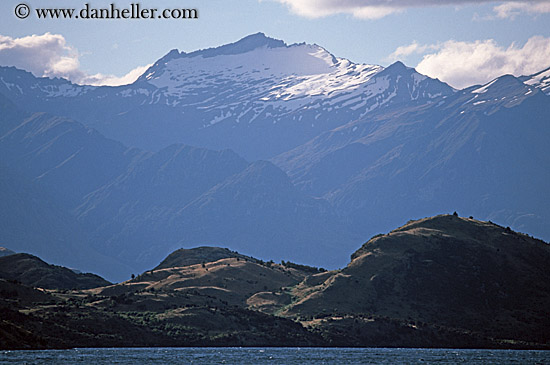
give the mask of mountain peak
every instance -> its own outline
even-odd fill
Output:
[[[397,61],[387,67],[386,69],[404,70],[409,68],[407,67],[406,67],[404,63],[400,61]]]
[[[262,47],[273,48],[285,47],[287,46],[282,40],[278,40],[267,36],[263,33],[259,32],[245,37],[235,42],[224,45],[218,47],[199,50],[188,54],[187,57],[201,56],[205,58],[213,57],[223,55],[233,55],[246,53]]]
[[[160,59],[157,63],[160,64],[182,57],[193,57],[202,56],[203,58],[207,58],[224,55],[233,55],[246,53],[262,47],[271,48],[287,47],[284,41],[269,37],[262,32],[258,32],[247,36],[235,42],[216,47],[203,49],[187,53],[177,49],[173,49]]]
[[[167,62],[173,59],[175,59],[179,57],[183,54],[185,54],[185,52],[180,52],[180,51],[176,49],[173,49],[160,59],[163,60],[161,61]]]
[[[512,75],[507,74],[499,77],[485,84],[478,88],[474,89],[471,93],[476,94],[483,94],[487,92],[487,91],[500,94],[505,94],[509,93],[514,94],[519,89],[529,89],[529,87],[525,84],[518,78]]]
[[[196,57],[209,58],[213,58],[219,56],[237,55],[242,54],[265,47],[270,49],[277,48],[288,47],[284,41],[275,39],[267,36],[263,32],[259,32],[247,36],[235,42],[212,48],[208,48],[195,51],[188,53],[174,49],[173,49],[160,59],[143,74],[138,79],[138,81],[147,81],[151,75],[162,71],[168,62],[179,59],[188,59]]]
[[[428,77],[417,72],[415,68],[409,67],[407,67],[404,63],[400,61],[397,61],[387,67],[380,72],[380,75],[398,76],[397,75],[403,76],[407,75],[407,76],[415,74],[420,75],[422,79],[424,79]]]
[[[406,73],[407,74],[417,71],[413,68],[407,67],[405,64],[400,61],[397,61],[387,67],[383,70],[383,74],[400,74],[402,75]]]
[[[285,47],[286,45],[284,41],[270,37],[266,36],[263,32],[259,32],[254,34],[249,35],[232,44],[235,45],[245,45],[254,46],[254,48],[265,46],[269,48]]]

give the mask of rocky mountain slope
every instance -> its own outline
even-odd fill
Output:
[[[307,143],[272,160],[287,173],[295,185],[307,194],[326,198],[340,213],[350,218],[364,235],[372,235],[387,229],[411,216],[424,216],[439,212],[456,210],[495,221],[541,237],[550,237],[547,223],[550,217],[545,207],[550,200],[544,181],[550,178],[550,152],[545,140],[550,137],[548,118],[550,114],[550,98],[536,88],[525,84],[513,76],[503,76],[481,87],[474,87],[458,92],[435,103],[401,108],[390,112],[379,111],[320,135]],[[378,227],[378,232],[373,232],[371,227]]]
[[[2,192],[4,217],[1,223],[3,228],[0,239],[20,251],[32,252],[52,261],[103,274],[114,280],[124,280],[133,272],[147,270],[176,248],[204,243],[210,245],[220,243],[259,257],[310,262],[325,266],[335,266],[345,260],[345,254],[330,244],[334,239],[344,237],[351,247],[354,235],[326,201],[309,197],[295,188],[284,173],[272,163],[261,161],[249,163],[230,150],[215,151],[181,145],[173,145],[155,153],[128,148],[72,120],[39,113],[23,113],[20,123],[0,136],[0,151],[5,172],[0,179],[5,186]],[[311,256],[310,240],[322,246],[328,256]],[[87,255],[108,256],[112,261],[96,259],[83,263]],[[99,263],[114,261],[122,263],[105,266]],[[49,248],[42,244],[46,241],[52,242]]]
[[[78,86],[61,79],[36,78],[26,71],[0,66],[0,185],[0,227],[0,242],[16,250],[34,253],[52,262],[100,273],[117,282],[155,265],[176,248],[204,245],[222,246],[264,259],[289,260],[333,269],[347,264],[347,255],[363,238],[391,229],[411,217],[427,216],[456,210],[549,240],[550,200],[546,186],[550,175],[548,70],[517,78],[506,74],[486,84],[457,91],[398,62],[387,67],[359,64],[334,56],[318,45],[300,44],[289,45],[260,33],[221,47],[187,53],[173,50],[158,61],[133,84],[117,87]]]
[[[52,192],[41,187],[40,184],[15,169],[4,166],[0,163],[2,174],[0,174],[0,238],[3,243],[19,252],[26,252],[43,257],[49,262],[76,268],[82,271],[100,273],[111,278],[121,277],[125,279],[132,269],[114,258],[103,255],[94,249],[86,234],[73,215],[56,199],[52,197]]]
[[[121,141],[126,145],[157,151],[176,142],[213,149],[232,149],[248,160],[266,159],[301,144],[322,132],[332,129],[375,109],[405,102],[423,103],[439,96],[452,94],[453,90],[447,85],[410,70],[401,75],[381,66],[358,64],[336,57],[318,45],[300,44],[287,45],[283,42],[258,33],[221,47],[188,53],[173,50],[160,59],[133,84],[119,87],[94,87],[74,85],[61,80],[33,79],[32,75],[9,68],[2,68],[0,75],[0,93],[7,95],[18,105],[32,110],[67,116],[94,128],[106,136]]]

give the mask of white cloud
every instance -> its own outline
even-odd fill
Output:
[[[400,9],[388,6],[385,1],[376,1],[346,0],[342,1],[336,0],[275,0],[288,6],[292,12],[305,17],[312,18],[318,18],[340,13],[346,13],[351,14],[355,17],[365,19],[378,19],[395,12],[400,11]]]
[[[81,77],[82,75],[78,69],[79,63],[78,58],[78,54],[75,49],[67,45],[63,36],[54,34],[47,33],[43,35],[35,35],[19,38],[13,38],[0,35],[0,64],[7,66],[14,66],[22,68],[31,72],[38,76],[60,77],[63,76],[71,78]]]
[[[113,86],[124,85],[132,83],[148,69],[152,64],[144,66],[140,66],[132,70],[124,76],[120,77],[109,75],[97,74],[85,77],[84,83],[91,85],[104,85]]]
[[[435,45],[420,45],[417,41],[413,41],[410,45],[404,46],[400,46],[391,54],[386,58],[390,61],[402,60],[408,56],[412,54],[421,54],[425,52],[430,49],[438,49],[439,47]]]
[[[550,13],[550,2],[526,2],[512,1],[495,6],[493,9],[495,13],[498,18],[513,18],[522,13],[535,14],[539,14]]]
[[[385,6],[365,6],[363,7],[359,7],[352,9],[351,13],[352,13],[354,17],[362,19],[378,19],[384,17],[393,13],[401,12],[402,10],[398,8],[391,7]]]
[[[513,43],[506,48],[499,45],[493,40],[480,40],[473,42],[462,42],[451,40],[441,44],[431,46],[437,48],[436,52],[425,55],[416,68],[420,73],[442,80],[457,88],[462,88],[477,84],[482,84],[504,74],[512,74],[516,76],[533,74],[550,66],[550,38],[539,36],[533,36],[522,47]]]
[[[138,67],[122,77],[98,74],[94,75],[89,75],[80,69],[79,53],[75,48],[68,45],[64,37],[58,34],[44,33],[46,34],[28,36],[20,38],[16,38],[0,35],[0,65],[7,66],[14,66],[32,72],[35,76],[60,77],[67,79],[78,84],[101,85],[120,85],[130,83],[139,77],[149,66]]]
[[[291,11],[299,15],[311,18],[318,18],[336,14],[350,14],[357,18],[368,19],[378,19],[393,13],[399,12],[411,7],[424,7],[448,5],[453,6],[459,6],[471,4],[476,5],[484,3],[495,3],[495,0],[417,0],[413,1],[409,0],[273,0],[284,4],[289,7]],[[512,1],[508,1],[504,0],[502,5],[495,7],[495,12],[502,14],[506,14],[512,12],[525,11],[531,13],[547,12],[550,0],[537,0],[528,2]]]

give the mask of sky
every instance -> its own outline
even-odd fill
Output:
[[[132,82],[153,63],[174,48],[187,52],[234,42],[250,34],[261,32],[290,44],[305,42],[320,45],[336,56],[346,58],[354,62],[386,66],[398,60],[426,75],[442,80],[457,88],[486,83],[502,74],[528,75],[550,67],[550,0],[528,1],[402,0],[125,0],[0,0],[0,65],[17,67],[30,71],[37,76],[64,77],[76,83],[100,85],[118,85]],[[113,3],[119,9],[130,8],[132,4],[139,4],[141,8],[172,9],[197,9],[198,19],[38,19],[36,8],[75,8],[78,13],[88,3],[90,8],[108,8]],[[20,4],[27,5],[30,10],[28,17],[20,20],[16,15],[16,8],[20,17],[27,14]]]

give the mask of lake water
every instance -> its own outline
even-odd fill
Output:
[[[435,364],[550,364],[550,351],[502,350],[467,350],[445,349],[392,349],[370,348],[129,348],[104,349],[45,350],[37,351],[0,351],[0,364],[79,364],[172,364],[176,363],[189,364],[257,364],[266,363],[283,364],[400,364],[426,363]]]

